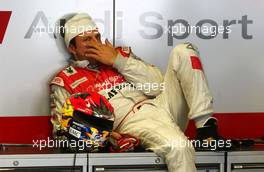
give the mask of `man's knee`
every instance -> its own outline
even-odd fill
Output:
[[[189,141],[185,139],[185,141],[180,143],[179,139],[175,140],[168,141],[166,144],[160,145],[159,149],[153,150],[156,154],[162,157],[164,157],[167,162],[170,160],[171,160],[174,162],[182,162],[180,161],[194,162],[195,160],[195,151],[192,145]]]
[[[194,149],[192,143],[184,136],[176,136],[178,137],[170,138],[166,138],[168,139],[164,142],[163,147],[165,149],[170,151],[170,152],[187,153],[185,152],[194,153]]]
[[[194,57],[199,59],[199,53],[198,48],[194,45],[190,43],[181,43],[174,47],[174,48],[171,53],[170,60],[169,64],[170,63],[173,67],[173,69],[176,71],[180,70],[181,66],[184,66],[185,69],[186,65],[189,66],[192,64],[192,58]]]

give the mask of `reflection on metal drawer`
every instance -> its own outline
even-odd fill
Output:
[[[196,164],[197,170],[199,172],[220,172],[220,164],[214,163],[216,164],[212,163],[207,163],[205,164]]]
[[[82,167],[78,167],[74,166],[76,167],[24,167],[8,168],[0,168],[0,171],[3,172],[82,172]]]
[[[241,169],[239,170],[232,170],[232,172],[263,172],[264,170],[262,169],[253,169],[255,170],[249,169]]]
[[[151,172],[167,172],[167,168],[166,165],[158,165],[152,164],[154,165],[119,165],[101,166],[94,166],[93,168],[93,172],[146,172],[144,171]],[[219,164],[196,164],[198,172],[220,172],[220,168]]]
[[[145,172],[143,171],[152,172],[167,172],[166,164],[163,159],[152,152],[147,152],[143,153],[113,153],[115,154],[97,153],[98,154],[93,153],[89,154],[89,164],[88,171],[95,172],[105,172],[103,171],[110,172]],[[198,172],[223,172],[224,162],[224,153],[218,152],[197,152],[196,155],[196,166]]]
[[[115,166],[94,166],[93,168],[93,172],[145,172],[143,171],[152,172],[167,172],[167,168],[166,165],[120,165],[122,166],[119,165]]]
[[[232,171],[233,172],[261,172],[259,171],[263,172],[264,170],[264,163],[235,163],[231,165]]]

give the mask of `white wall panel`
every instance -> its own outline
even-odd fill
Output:
[[[117,23],[117,30],[120,34],[116,36],[118,44],[131,46],[134,53],[146,60],[160,67],[165,71],[170,51],[176,45],[181,42],[191,42],[195,44],[199,47],[203,63],[215,101],[215,108],[216,112],[264,112],[264,68],[263,43],[264,33],[263,35],[264,26],[263,13],[264,1],[260,0],[251,1],[249,0],[220,0],[216,1],[206,0],[202,0],[198,1],[194,0],[154,0],[136,0],[132,1],[126,0],[116,0],[117,19],[120,18],[119,27]],[[169,19],[173,22],[180,19],[186,20],[190,26],[194,26],[199,22],[209,18],[211,22],[216,23],[219,27],[224,25],[225,20],[236,22],[229,29],[232,31],[227,36],[220,33],[211,39],[202,39],[194,32],[184,39],[174,38],[172,47],[168,43],[168,32],[166,32]],[[141,36],[143,31],[148,37]],[[241,22],[243,16],[243,25]],[[211,26],[207,24],[204,26]],[[162,30],[161,34],[158,33]]]
[[[47,0],[43,1],[37,0],[9,0],[11,1],[0,0],[0,11],[13,11],[5,34],[3,42],[0,46],[0,56],[1,60],[0,65],[0,82],[1,86],[0,93],[0,115],[4,116],[23,115],[48,115],[49,111],[48,100],[49,102],[48,91],[48,82],[56,72],[66,64],[66,60],[69,56],[66,51],[62,50],[63,46],[59,45],[60,41],[53,38],[52,29],[59,18],[67,13],[78,12],[87,12],[96,19],[100,30],[104,33],[103,37],[108,37],[112,39],[111,35],[112,25],[112,1],[104,0],[90,1],[92,0]],[[30,28],[35,20],[37,28],[41,27],[45,28],[45,22],[50,25],[51,31],[44,30],[41,32],[30,32]]]
[[[264,28],[263,11],[264,1],[260,0],[251,1],[247,0],[218,1],[202,0],[198,1],[194,0],[143,0],[116,0],[116,45],[129,45],[136,54],[145,60],[157,65],[165,71],[169,54],[172,48],[180,42],[192,42],[199,47],[203,63],[215,101],[216,112],[264,112],[264,94],[263,90],[264,82],[264,58],[262,53],[264,36],[263,32]],[[33,115],[49,115],[48,96],[48,82],[52,75],[66,64],[66,60],[69,56],[63,49],[60,40],[53,38],[52,34],[35,32],[31,33],[30,28],[34,22],[39,27],[44,27],[46,20],[52,28],[58,18],[67,13],[78,12],[88,12],[96,21],[104,37],[112,39],[112,5],[112,0],[99,0],[95,1],[87,0],[58,0],[54,1],[48,0],[44,1],[36,0],[12,0],[8,1],[0,0],[0,11],[12,11],[11,17],[5,35],[3,42],[0,46],[0,86],[0,116]],[[193,33],[184,39],[172,39],[173,46],[168,45],[168,34],[167,29],[168,21],[174,22],[180,18],[186,21],[192,26],[202,20],[209,19],[220,26],[227,20],[237,22],[230,27],[232,31],[229,35],[227,40],[223,38],[223,34],[219,34],[214,38],[205,40]],[[252,23],[245,24],[238,23],[242,16],[247,16],[247,21]],[[142,33],[148,36],[143,37]],[[147,15],[144,19],[143,15]],[[162,31],[160,35],[158,31]]]

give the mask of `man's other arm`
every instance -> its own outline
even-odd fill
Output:
[[[57,137],[57,133],[60,129],[62,114],[62,109],[65,101],[70,95],[71,94],[62,87],[56,85],[52,85],[51,87],[50,98],[51,117],[51,122],[53,125],[53,137],[55,138]]]
[[[136,85],[141,84],[144,86],[150,86],[149,89],[142,89],[145,95],[150,96],[156,96],[160,94],[162,88],[163,76],[159,68],[153,65],[151,65],[138,58],[131,52],[128,58],[124,57],[119,53],[118,54],[116,59],[113,65],[113,67],[117,69],[119,73],[120,73],[124,76],[126,80]]]

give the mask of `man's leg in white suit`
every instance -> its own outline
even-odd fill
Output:
[[[130,115],[125,121],[119,129],[119,133],[128,133],[134,136],[139,138],[143,146],[147,149],[154,151],[158,155],[164,158],[167,164],[169,172],[196,172],[195,161],[194,156],[195,152],[191,143],[189,142],[184,134],[171,118],[170,114],[164,109],[152,105],[146,104],[141,107],[139,111],[134,114],[130,114]]]
[[[175,121],[180,127],[184,131],[186,128],[189,119],[194,119],[196,123],[196,127],[202,127],[203,123],[209,118],[213,111],[212,103],[213,99],[209,90],[207,81],[204,73],[202,67],[200,60],[199,53],[196,47],[190,43],[186,43],[177,45],[171,52],[166,73],[164,79],[165,85],[165,89],[162,93],[157,99],[165,106],[169,109]]]
[[[197,134],[196,139],[202,141],[201,143],[205,141],[209,143],[213,140],[219,141],[223,142],[225,140],[218,134],[218,129],[217,120],[211,116],[213,113],[213,98],[209,90],[208,84],[203,69],[200,59],[198,50],[193,44],[187,43],[176,45],[176,47],[172,51],[170,56],[166,73],[164,79],[165,89],[159,97],[157,97],[157,101],[159,101],[161,105],[165,106],[170,112],[172,117],[181,129],[185,131],[188,123],[188,119],[194,119],[197,130]],[[197,146],[197,149],[214,149],[214,147],[203,147],[203,145]],[[220,150],[231,147],[228,143],[223,147],[217,147],[218,150]]]

